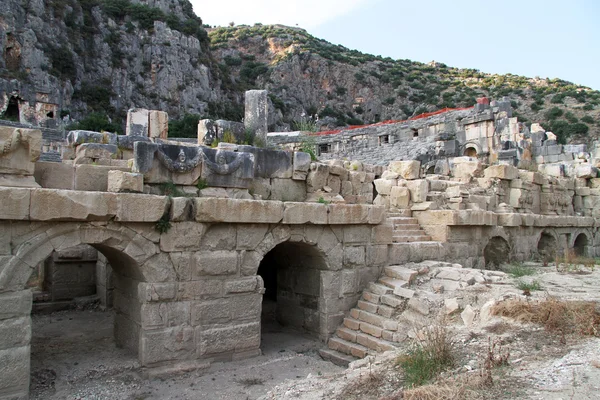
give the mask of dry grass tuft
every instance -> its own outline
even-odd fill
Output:
[[[496,304],[492,309],[492,314],[507,317],[522,323],[535,323],[544,326],[545,329],[551,332],[557,332],[563,335],[568,334],[575,334],[587,336],[598,336],[600,325],[600,313],[596,309],[596,304],[592,302],[578,301],[565,301],[550,297],[542,301],[509,300]]]
[[[402,399],[405,400],[466,400],[478,398],[478,394],[474,390],[483,387],[480,377],[472,376],[461,375],[461,376],[439,380],[434,383],[419,387],[405,390]]]

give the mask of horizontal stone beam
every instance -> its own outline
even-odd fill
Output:
[[[549,227],[593,227],[598,226],[600,222],[592,217],[568,216],[558,216],[534,214],[506,213],[496,213],[487,211],[465,210],[456,211],[454,210],[429,210],[431,211],[415,212],[414,215],[422,226],[494,226],[494,225],[511,227],[522,226]]]
[[[195,221],[200,222],[254,223],[310,224],[340,224],[344,225],[353,224],[366,224],[375,225],[383,223],[385,218],[385,210],[383,206],[360,205],[307,203],[232,199],[224,198],[195,198]]]
[[[383,223],[385,219],[385,208],[381,206],[350,204],[331,204],[232,199],[228,198],[180,198],[170,199],[169,197],[143,194],[81,191],[54,189],[20,188],[10,188],[0,187],[0,220],[59,221],[110,221],[133,222],[158,222],[164,215],[169,215],[173,221],[187,220],[191,217],[198,222],[205,222],[285,224],[350,225],[362,224],[375,225]],[[188,213],[188,205],[195,211]]]

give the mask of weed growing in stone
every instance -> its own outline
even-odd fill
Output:
[[[519,278],[525,276],[530,276],[535,274],[536,272],[533,268],[529,267],[526,266],[520,263],[509,264],[505,269],[504,267],[504,272],[508,273],[509,274],[513,277],[515,278]]]
[[[439,375],[440,373],[453,365],[454,359],[451,341],[446,326],[442,325],[436,325],[426,329],[424,333],[424,340],[415,344],[405,355],[401,356],[397,359],[397,364],[401,366],[404,371],[406,386],[411,387],[421,386],[431,381]]]
[[[156,230],[162,234],[168,232],[172,226],[169,220],[169,219],[168,215],[164,215],[155,225],[155,230]]]
[[[324,197],[321,196],[317,201],[318,203],[327,205],[330,204],[330,201],[325,200]]]
[[[171,197],[187,197],[185,193],[178,188],[173,182],[167,182],[160,184],[159,188],[161,191],[163,195]]]
[[[199,190],[202,190],[208,187],[208,185],[205,179],[201,178],[199,178],[197,183],[196,186]]]
[[[522,280],[518,280],[516,284],[518,289],[523,291],[525,292],[538,291],[542,290],[540,283],[536,280],[530,281],[532,282],[527,282]]]

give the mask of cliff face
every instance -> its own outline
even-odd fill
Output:
[[[221,100],[218,77],[211,73],[213,67],[206,33],[199,18],[194,15],[187,0],[175,1],[155,0],[132,2],[120,0],[4,0],[0,24],[0,44],[4,52],[0,62],[0,90],[4,95],[0,100],[0,111],[6,111],[10,102],[19,104],[22,120],[35,123],[69,114],[77,119],[93,111],[105,113],[117,121],[122,120],[128,108],[141,107],[164,110],[176,117],[184,112],[204,114],[209,102]]]
[[[193,132],[196,118],[207,117],[241,121],[244,91],[250,89],[268,89],[270,94],[270,130],[314,129],[308,117],[318,115],[320,129],[404,118],[439,109],[472,106],[478,96],[510,99],[520,122],[542,122],[563,141],[589,141],[600,134],[600,92],[557,79],[527,78],[510,74],[492,75],[469,69],[458,69],[434,62],[427,64],[368,55],[320,40],[297,28],[261,25],[229,27],[205,30],[187,0],[4,0],[0,15],[0,118],[16,119],[44,126],[64,125],[95,112],[108,116],[118,126],[123,126],[126,109],[140,107],[167,111],[172,120],[179,119]]]

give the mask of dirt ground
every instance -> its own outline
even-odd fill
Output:
[[[399,353],[384,354],[370,361],[364,360],[355,363],[347,370],[321,360],[317,352],[324,344],[307,335],[284,329],[274,323],[263,324],[262,347],[263,355],[242,361],[213,364],[210,369],[164,378],[145,379],[134,354],[116,347],[112,338],[113,313],[109,311],[88,310],[59,312],[47,315],[33,315],[32,363],[31,368],[31,399],[116,399],[139,400],[145,399],[276,400],[358,400],[381,399],[403,386],[402,371],[393,363]],[[467,328],[458,320],[451,323],[453,345],[457,352],[455,366],[444,375],[451,377],[478,374],[490,340],[500,343],[504,351],[510,352],[509,365],[494,369],[494,385],[477,391],[477,399],[507,400],[512,399],[545,400],[600,399],[600,337],[562,335],[545,331],[543,327],[498,318],[483,326]],[[541,299],[547,296],[567,299],[600,302],[600,269],[582,274],[560,273],[552,268],[538,268],[538,273],[529,279],[540,280],[543,290],[532,294],[532,298]],[[511,279],[491,288],[491,294],[497,299],[522,296]],[[370,385],[363,385],[361,381],[374,375],[382,371],[380,380],[370,380]]]
[[[242,361],[213,364],[210,369],[166,378],[143,379],[136,356],[130,352],[116,347],[113,338],[113,312],[93,310],[89,311],[64,311],[46,315],[33,315],[33,329],[31,371],[31,399],[84,399],[89,400],[120,399],[135,400],[166,399],[249,400],[256,399],[278,384],[288,380],[297,380],[312,375],[327,375],[339,372],[341,368],[321,359],[317,352],[323,343],[294,331],[286,330],[275,324],[263,326],[262,347],[263,355]]]

